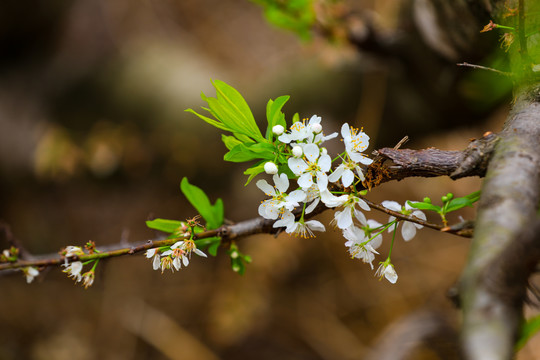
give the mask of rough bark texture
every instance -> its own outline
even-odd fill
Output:
[[[537,217],[537,209],[540,197],[540,104],[537,97],[540,87],[522,89],[502,132],[487,173],[482,191],[474,237],[467,266],[462,276],[461,289],[461,297],[464,314],[464,320],[462,336],[464,348],[467,358],[478,360],[512,359],[517,332],[522,319],[522,307],[526,285],[526,279],[530,273],[532,264],[538,262],[538,250],[524,244],[535,243],[531,239],[521,235],[524,229],[533,226]],[[521,261],[514,261],[522,255]]]

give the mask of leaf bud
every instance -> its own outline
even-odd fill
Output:
[[[429,204],[433,203],[432,202],[430,198],[428,197],[424,197],[423,202]]]

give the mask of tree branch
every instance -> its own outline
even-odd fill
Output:
[[[538,245],[529,237],[522,235],[522,231],[532,226],[535,221],[540,195],[540,103],[538,98],[531,98],[530,94],[539,95],[540,87],[522,89],[502,132],[487,173],[481,196],[473,241],[468,262],[461,279],[461,300],[464,312],[463,337],[465,352],[469,359],[482,360],[512,359],[519,325],[522,319],[522,307],[524,288],[523,281],[530,273],[531,263],[535,264],[540,259]]]

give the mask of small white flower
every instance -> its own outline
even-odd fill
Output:
[[[313,220],[305,221],[301,220],[297,222],[295,220],[295,216],[291,212],[286,210],[283,214],[281,219],[275,222],[273,226],[274,228],[281,227],[285,227],[286,233],[292,233],[296,236],[299,236],[305,238],[312,237],[314,236],[313,231],[317,231],[324,232],[325,228],[323,224],[317,220]]]
[[[350,126],[346,123],[341,127],[341,132],[345,145],[347,153],[351,160],[355,162],[359,162],[365,165],[368,165],[372,163],[371,159],[361,153],[366,150],[369,145],[369,136],[362,131],[354,128],[348,127]]]
[[[82,262],[78,261],[76,261],[66,265],[67,264],[62,265],[67,267],[62,271],[68,274],[68,276],[73,278],[76,282],[80,282],[82,279],[81,271],[82,271],[83,266]]]
[[[371,232],[368,224],[365,228],[360,228],[353,226],[343,230],[343,236],[348,240],[345,244],[345,246],[349,247],[349,252],[353,258],[361,259],[365,263],[369,263],[372,269],[374,269],[372,263],[375,257],[375,254],[379,253],[375,250],[382,244],[382,236],[378,235],[370,241]]]
[[[292,153],[294,157],[298,158],[302,156],[303,155],[303,151],[301,146],[297,145],[295,145],[292,149]]]
[[[426,216],[423,212],[412,207],[406,202],[404,208],[398,203],[394,201],[383,201],[381,205],[390,210],[392,210],[408,216],[413,216],[417,218],[426,221]],[[407,241],[411,240],[416,234],[416,230],[424,227],[422,225],[408,221],[403,221],[403,224],[401,228],[401,233],[404,240]],[[397,223],[387,229],[390,232],[394,231],[397,224]],[[396,219],[394,216],[390,216],[388,222],[392,222]]]
[[[282,125],[276,125],[272,128],[272,132],[276,135],[278,136],[283,134],[285,129],[284,128]]]
[[[354,181],[355,175],[353,170],[355,170],[360,180],[363,181],[365,180],[362,170],[355,162],[351,161],[345,161],[337,167],[332,174],[329,175],[328,180],[331,182],[337,182],[341,178],[344,187],[348,187],[352,185]]]
[[[272,177],[276,186],[272,186],[264,179],[257,181],[256,186],[264,192],[267,196],[271,196],[272,198],[262,202],[258,209],[259,215],[267,219],[277,219],[279,215],[284,209],[292,211],[296,207],[306,198],[305,192],[301,190],[295,190],[288,194],[286,192],[289,186],[289,180],[286,174],[277,175],[277,174]]]
[[[154,270],[158,270],[159,269],[161,264],[159,250],[158,252],[158,248],[153,248],[146,251],[146,257],[148,258],[152,258],[153,256],[153,262],[152,260]]]
[[[370,211],[368,204],[362,199],[352,194],[348,194],[346,200],[342,204],[344,207],[342,211],[336,211],[334,215],[334,221],[340,229],[345,229],[349,227],[353,224],[353,215],[357,218],[365,220],[365,216],[355,207],[357,203],[362,209],[366,211]]]
[[[394,284],[397,282],[398,276],[394,268],[394,267],[391,263],[383,262],[381,262],[375,274],[375,276],[381,278],[384,276],[390,283]]]
[[[319,148],[316,144],[308,144],[303,147],[305,159],[292,157],[288,158],[288,164],[290,169],[295,175],[299,176],[298,181],[298,185],[303,189],[307,189],[314,184],[313,178],[315,177],[317,185],[320,191],[327,189],[328,183],[328,177],[326,173],[331,169],[331,159],[329,155],[321,155]]]
[[[86,289],[92,285],[94,281],[95,275],[94,270],[93,272],[92,270],[87,272],[82,275],[83,280],[83,284],[82,284],[85,288]]]
[[[22,269],[23,273],[26,278],[27,283],[31,283],[34,279],[36,277],[39,275],[39,271],[34,267],[29,266],[31,267],[26,267]]]
[[[264,165],[264,171],[268,174],[273,175],[278,173],[278,169],[275,163],[271,162],[266,162]]]

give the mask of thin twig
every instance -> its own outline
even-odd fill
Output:
[[[480,65],[472,64],[465,62],[461,63],[457,63],[456,66],[471,67],[469,68],[484,70],[494,72],[500,75],[508,77],[512,77],[512,73],[508,72],[504,72],[496,69]]]

